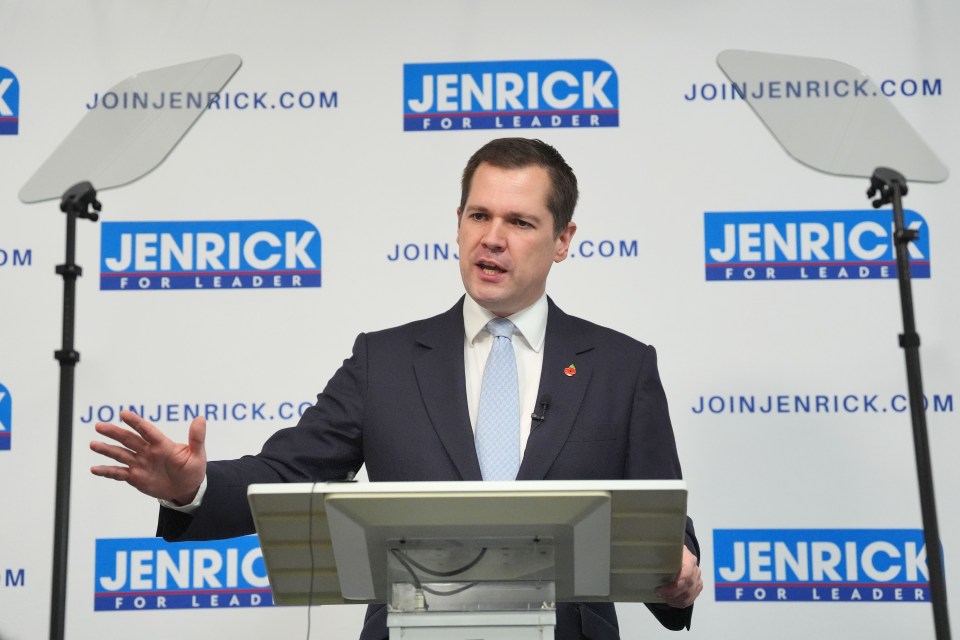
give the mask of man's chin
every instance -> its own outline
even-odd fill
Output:
[[[500,317],[507,317],[516,313],[529,306],[521,304],[515,301],[507,300],[501,298],[491,299],[481,299],[473,298],[483,308]]]
[[[492,295],[491,292],[484,292],[475,290],[468,291],[468,295],[480,306],[497,315],[510,315],[507,313],[503,313],[505,307],[509,306],[501,295]]]
[[[501,305],[501,301],[498,297],[486,296],[471,294],[471,296],[477,304],[486,309],[493,311]]]

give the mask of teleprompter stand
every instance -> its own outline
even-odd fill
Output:
[[[872,203],[875,209],[892,203],[894,230],[894,240],[904,333],[899,335],[899,343],[905,354],[910,411],[921,505],[921,510],[937,639],[949,640],[950,636],[945,576],[936,506],[925,412],[919,351],[920,337],[916,330],[908,249],[909,243],[918,239],[918,231],[905,227],[902,203],[902,198],[908,191],[906,180],[899,172],[880,166],[872,176],[867,198],[875,198]]]
[[[58,423],[57,466],[54,533],[53,589],[51,600],[51,617],[50,638],[64,638],[66,594],[66,575],[69,534],[70,479],[72,463],[72,435],[75,367],[80,359],[80,353],[74,349],[76,281],[82,274],[82,268],[75,263],[76,243],[76,227],[78,219],[98,220],[101,205],[96,198],[96,192],[88,181],[73,185],[63,196],[60,208],[66,215],[66,256],[64,264],[58,265],[55,272],[63,277],[63,301],[62,348],[54,353],[60,368]]]
[[[75,368],[81,357],[75,349],[76,283],[83,270],[76,262],[76,226],[78,218],[97,221],[101,208],[94,185],[101,190],[127,184],[147,174],[163,161],[206,108],[208,99],[218,94],[241,65],[240,57],[233,55],[225,55],[140,73],[112,87],[109,91],[117,95],[139,94],[148,95],[196,94],[205,98],[186,108],[139,109],[125,110],[93,108],[19,191],[21,202],[32,203],[61,197],[60,209],[67,215],[65,262],[55,268],[64,280],[62,346],[54,355],[60,364],[55,520],[50,619],[50,640],[63,640],[65,632],[67,558],[69,543],[70,490]]]
[[[788,79],[793,82],[823,81],[833,83],[856,83],[863,92],[805,100],[760,99],[748,90],[739,92],[788,154],[809,167],[830,174],[871,179],[867,198],[873,198],[873,208],[893,204],[894,248],[896,259],[904,329],[898,340],[905,353],[911,418],[936,639],[950,640],[945,577],[938,527],[929,448],[924,409],[919,353],[920,339],[915,326],[908,251],[909,243],[919,238],[917,230],[905,228],[902,199],[907,192],[907,180],[936,183],[947,179],[948,170],[867,75],[854,67],[834,60],[759,52],[728,50],[718,54],[717,62],[725,74],[739,87],[753,86],[774,79]]]

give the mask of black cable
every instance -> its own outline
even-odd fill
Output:
[[[454,570],[441,572],[430,569],[416,562],[399,549],[391,549],[391,552],[407,571],[410,575],[416,590],[438,596],[449,596],[461,593],[477,585],[478,583],[469,583],[457,588],[447,591],[441,591],[423,586],[414,568],[415,567],[428,574],[438,577],[452,577],[460,574],[475,566],[485,555],[487,548],[482,548],[478,556],[464,566]],[[424,608],[429,608],[424,601]]]
[[[473,582],[475,583],[469,583],[461,587],[448,591],[440,591],[427,587],[423,587],[423,591],[434,595],[443,596],[455,595],[475,586],[480,583]]]
[[[466,565],[457,569],[446,571],[439,571],[433,570],[418,563],[411,558],[406,558],[413,566],[427,574],[436,577],[453,577],[459,575],[476,566],[485,555],[488,549],[485,546],[476,557]],[[398,553],[404,553],[400,550],[393,550]]]
[[[313,542],[313,520],[314,496],[318,483],[314,482],[311,487],[308,505],[308,549],[310,556],[309,568],[310,572],[307,611],[307,627],[306,640],[310,640],[311,632],[312,613],[314,585],[315,563],[315,556]]]
[[[391,549],[391,552],[406,569],[412,578],[415,588],[419,590],[423,589],[420,581],[416,573],[411,565],[408,561],[409,559],[404,557],[403,553],[398,549]]]

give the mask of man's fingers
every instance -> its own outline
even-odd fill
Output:
[[[109,423],[96,423],[95,430],[102,435],[118,442],[129,450],[137,452],[143,450],[148,443],[136,433]]]
[[[691,585],[687,588],[671,589],[665,587],[657,591],[658,595],[664,599],[664,602],[670,606],[678,608],[684,608],[692,605],[702,589],[702,585]]]
[[[659,597],[663,598],[665,603],[675,608],[684,608],[693,604],[703,588],[701,568],[697,565],[696,557],[685,547],[681,567],[673,582],[659,587],[656,591]]]
[[[95,466],[90,469],[92,474],[114,480],[128,482],[129,480],[129,471],[124,468],[100,465],[101,466]]]
[[[168,438],[155,426],[132,411],[120,411],[120,417],[122,421],[133,429],[149,444],[159,444],[163,442]]]
[[[195,417],[190,425],[188,435],[188,442],[191,452],[205,460],[205,433],[206,425],[204,417]]]
[[[657,594],[667,602],[681,598],[688,588],[688,586],[677,582],[675,582],[661,587],[656,590]]]
[[[131,466],[135,463],[136,455],[133,451],[120,447],[97,441],[91,441],[90,446],[91,450],[99,454],[110,458],[124,465]]]
[[[692,605],[702,590],[702,582],[697,580],[682,592],[678,594],[674,598],[667,600],[667,604],[679,608],[684,608]]]
[[[670,606],[675,608],[682,609],[690,606],[694,603],[694,599],[691,595],[690,597],[679,598],[670,600],[665,600],[665,603]]]
[[[94,452],[112,459],[129,467],[134,466],[137,462],[137,454],[128,449],[96,440],[90,441],[90,449]]]

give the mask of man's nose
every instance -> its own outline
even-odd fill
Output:
[[[482,241],[484,247],[493,250],[497,250],[502,249],[505,245],[505,235],[504,222],[494,219],[487,228],[483,236]]]

